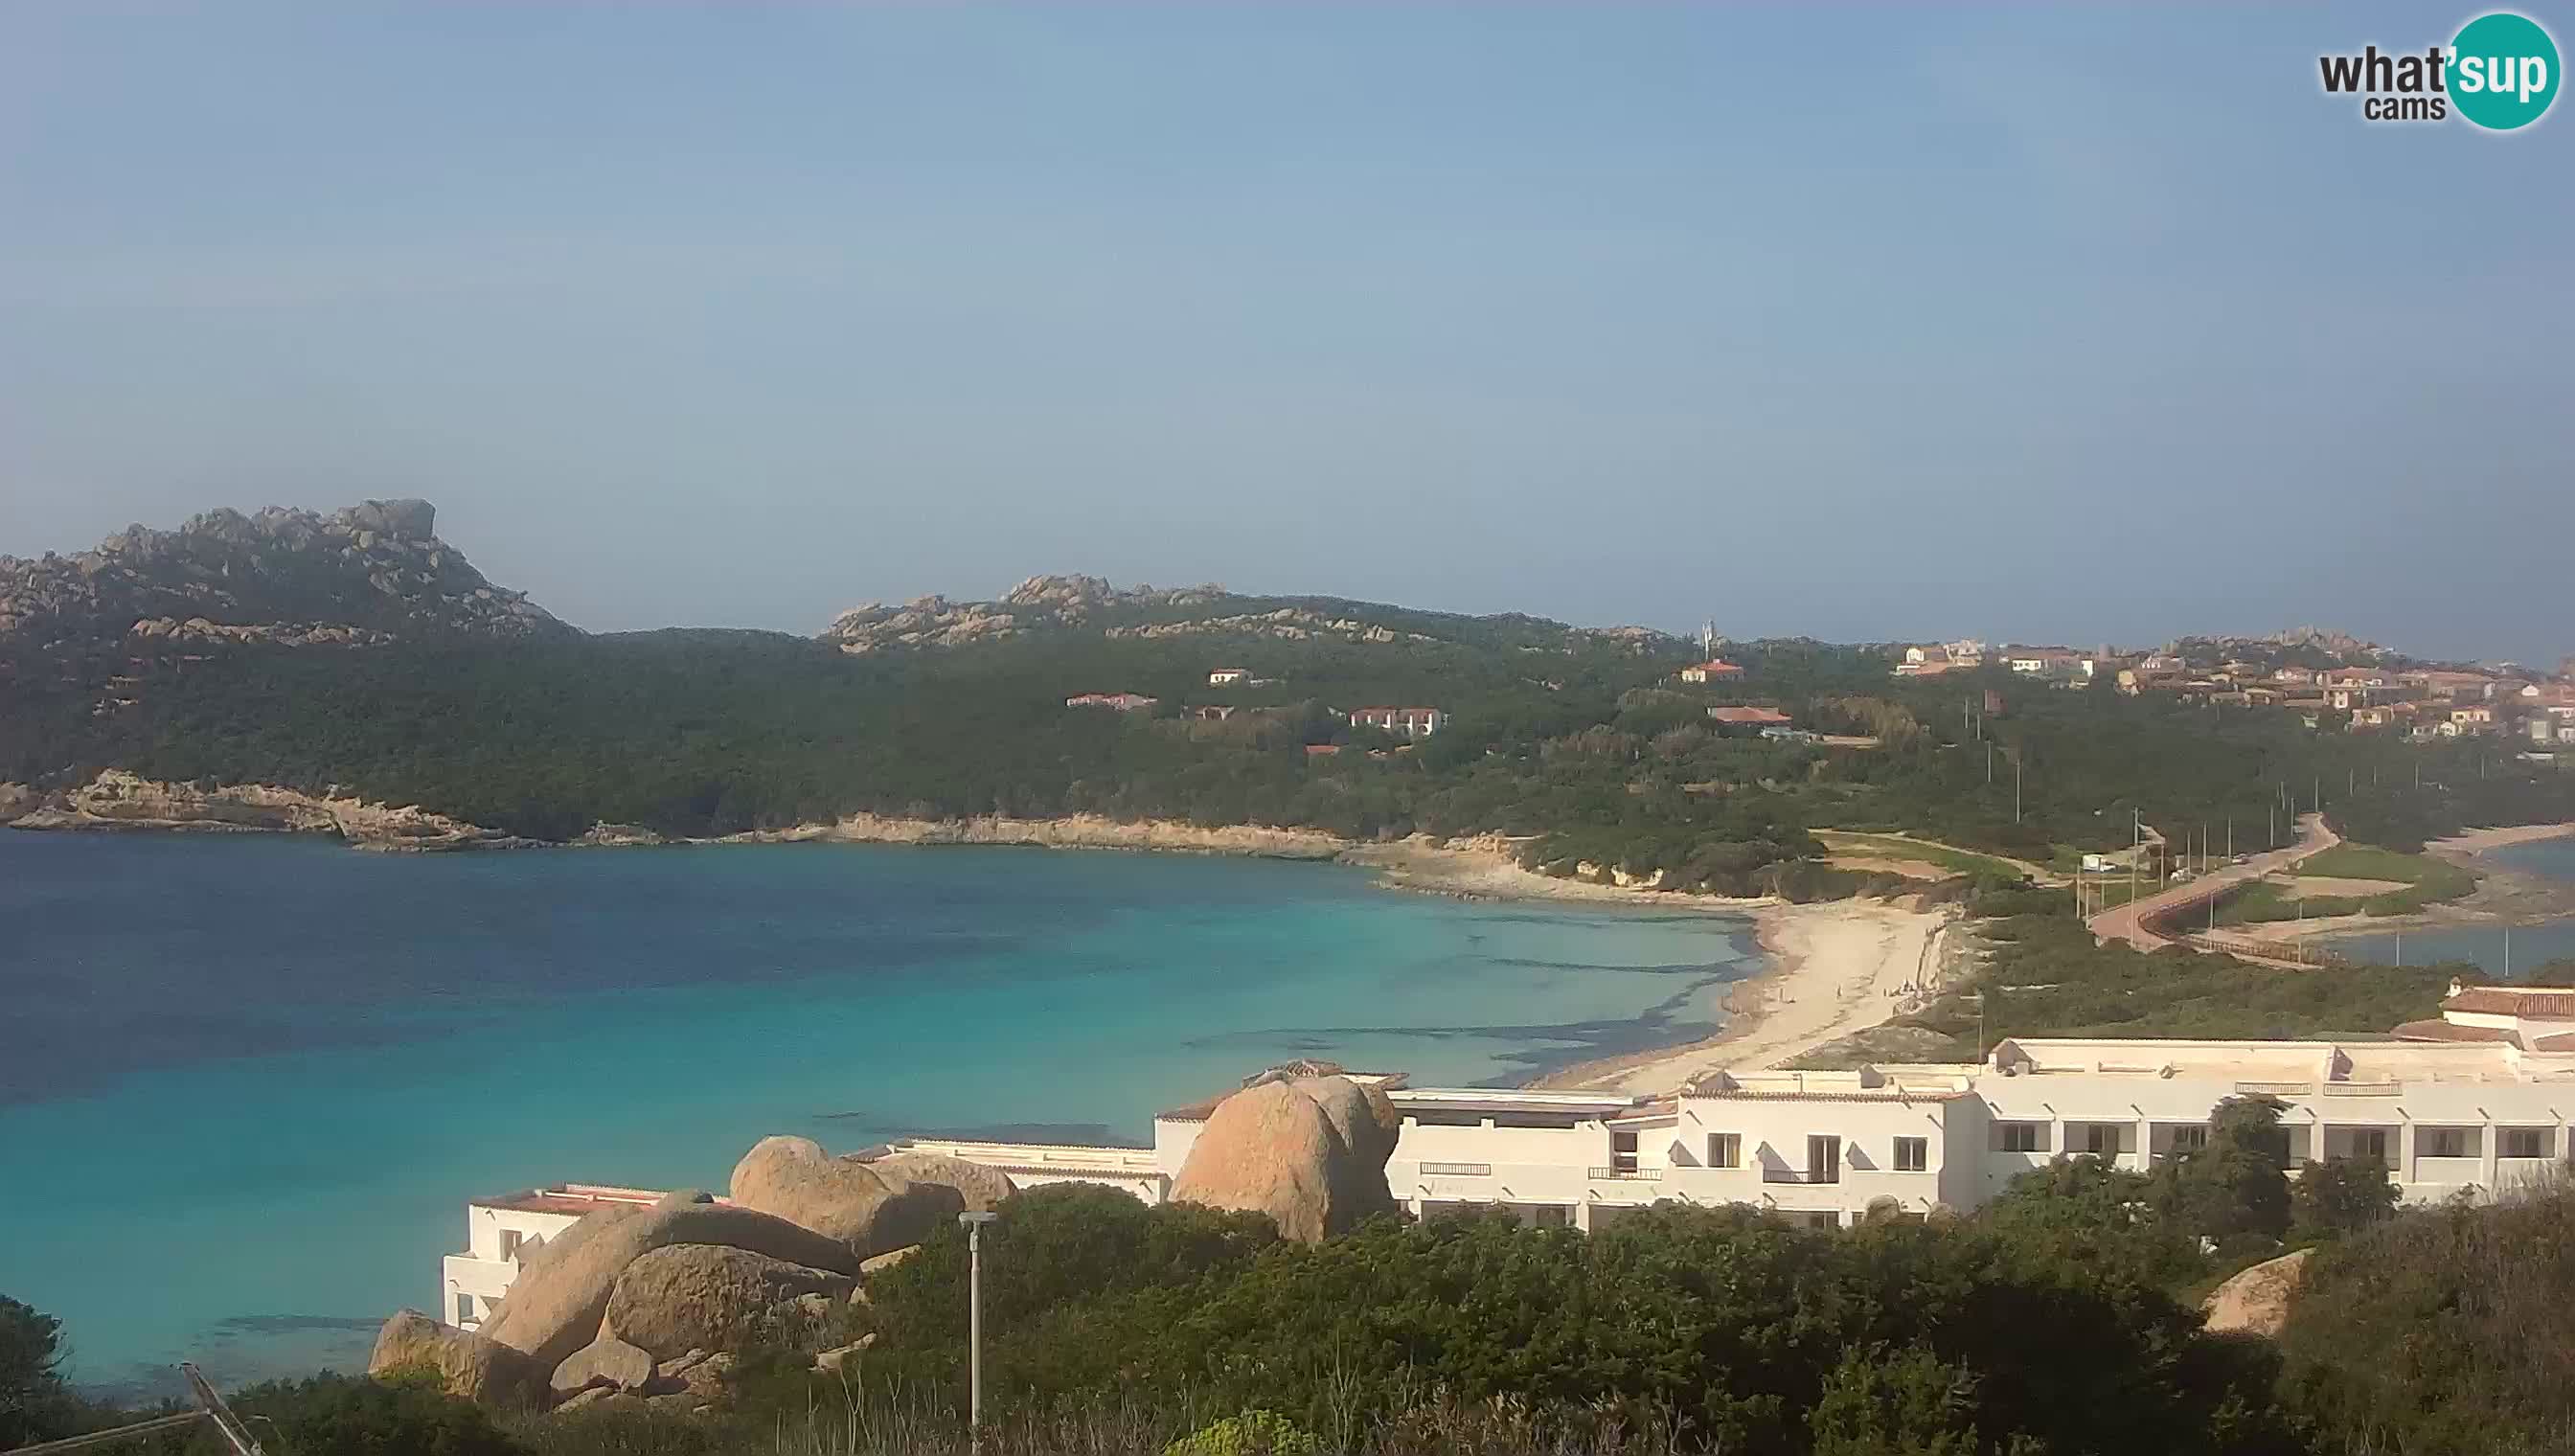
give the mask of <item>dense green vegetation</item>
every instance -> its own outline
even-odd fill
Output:
[[[2258,881],[2228,895],[2218,908],[2217,920],[2224,924],[2355,914],[2392,915],[2411,913],[2428,905],[2460,898],[2475,889],[2475,875],[2465,868],[2433,856],[2345,842],[2310,857],[2299,865],[2296,878],[2376,879],[2405,886],[2365,895],[2297,895],[2276,884]]]
[[[2289,1393],[2341,1440],[2328,1450],[2407,1456],[2536,1456],[2575,1448],[2575,1191],[2562,1184],[2535,1196],[2487,1207],[2457,1207],[2408,1213],[2317,1255],[2283,1335]]]
[[[2283,1166],[2277,1103],[2250,1097],[2221,1106],[2208,1148],[2135,1174],[2077,1155],[2024,1175],[1976,1215],[1818,1232],[1744,1210],[1655,1205],[1583,1235],[1470,1212],[1412,1225],[1385,1218],[1316,1247],[1283,1242],[1262,1216],[1143,1204],[1113,1189],[1064,1184],[1015,1197],[984,1236],[987,1418],[996,1452],[1322,1456],[1326,1453],[1755,1452],[1789,1456],[1933,1456],[2222,1452],[2287,1456],[2557,1449],[2541,1436],[2566,1430],[2567,1197],[2496,1208],[2395,1213],[2375,1164]],[[604,1411],[493,1423],[469,1406],[416,1385],[325,1377],[253,1388],[235,1401],[279,1456],[338,1451],[431,1456],[698,1456],[953,1451],[963,1435],[967,1258],[961,1233],[946,1227],[808,1344],[872,1333],[877,1342],[834,1376],[814,1376],[796,1347],[747,1361],[723,1416]],[[2320,1245],[2316,1290],[2296,1307],[2286,1365],[2265,1341],[2205,1335],[2192,1304],[2221,1277],[2291,1245]],[[209,1452],[203,1432],[161,1447]]]
[[[1959,847],[2040,859],[2127,843],[2133,812],[2166,831],[2254,849],[2289,835],[2293,813],[2321,803],[2354,836],[2403,847],[2456,824],[2575,817],[2575,775],[2531,772],[2485,743],[2412,744],[2304,728],[2292,714],[2055,689],[2007,674],[1891,681],[1886,652],[1788,641],[1728,646],[1747,677],[1717,688],[1684,688],[1670,674],[1693,655],[1675,641],[1580,633],[1524,618],[1468,619],[1300,599],[1234,599],[1161,618],[1305,606],[1388,626],[1394,642],[1212,635],[1111,639],[1096,629],[1054,629],[967,648],[845,655],[824,643],[769,634],[685,631],[526,644],[421,645],[366,651],[239,649],[127,666],[136,682],[27,688],[0,704],[0,779],[63,785],[109,765],[167,778],[344,788],[543,838],[572,838],[602,820],[698,837],[869,812],[930,816],[1072,813],[1310,826],[1353,837],[1493,831],[1527,837],[1529,860],[1564,873],[1584,861],[1708,890],[1844,893],[1855,885],[1795,865],[1822,853],[1809,829],[1904,830]],[[1773,740],[1704,715],[1727,701],[1774,704],[1811,728],[1871,736],[1876,747]],[[1435,737],[1404,746],[1331,714],[1373,704],[1430,704],[1453,715]],[[1067,696],[1129,690],[1163,700],[1147,715],[1064,707]],[[1210,665],[1246,666],[1270,687],[1209,688]],[[1186,716],[1214,704],[1253,710],[1222,723]]]

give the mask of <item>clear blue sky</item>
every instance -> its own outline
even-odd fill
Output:
[[[1221,7],[138,6],[66,2],[0,8],[0,553],[65,549],[204,509],[422,495],[483,569],[594,630],[702,623],[816,631],[842,606],[933,591],[984,597],[1043,570],[1357,596],[1441,608],[1851,640],[1950,635],[2128,642],[2318,622],[2438,655],[2575,653],[2574,100],[2525,135],[2368,123],[2316,85],[2318,51],[2429,46],[2474,12],[2415,7],[1777,11],[1676,6]],[[2574,54],[2575,14],[2534,9]]]

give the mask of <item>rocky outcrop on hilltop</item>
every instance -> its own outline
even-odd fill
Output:
[[[1269,1214],[1286,1238],[1311,1243],[1348,1231],[1364,1218],[1394,1207],[1384,1174],[1401,1122],[1382,1090],[1341,1075],[1306,1076],[1284,1070],[1270,1073],[1221,1101],[1211,1112],[1171,1189],[1172,1200]]]
[[[1401,632],[1352,618],[1336,618],[1301,609],[1280,608],[1270,612],[1111,628],[1104,635],[1113,640],[1162,640],[1197,636],[1264,637],[1288,641],[1334,639],[1373,644],[1389,644],[1404,641],[1428,643],[1439,640],[1419,633]]]
[[[260,832],[309,832],[334,834],[359,847],[383,850],[435,850],[521,846],[533,842],[411,805],[392,806],[349,796],[312,794],[264,785],[201,786],[152,780],[111,768],[83,786],[45,794],[19,785],[0,785],[0,823],[23,829],[181,829]]]
[[[1142,586],[1121,591],[1103,578],[1075,575],[1033,576],[996,601],[957,601],[935,594],[896,607],[874,602],[842,613],[820,637],[855,655],[900,648],[950,648],[997,640],[1043,629],[1089,626],[1105,614],[1130,610],[1207,605],[1226,599],[1224,588],[1214,585],[1168,590]]]
[[[198,515],[173,532],[132,526],[89,551],[25,560],[0,556],[0,646],[69,653],[132,642],[145,648],[217,644],[263,644],[293,647],[365,647],[403,638],[444,637],[515,640],[574,635],[574,631],[516,592],[493,584],[434,533],[435,509],[423,500],[368,501],[329,515],[272,507],[250,516],[227,508]]]

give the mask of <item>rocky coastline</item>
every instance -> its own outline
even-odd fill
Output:
[[[322,833],[371,851],[427,851],[551,847],[615,847],[696,844],[829,842],[928,845],[1015,845],[1190,852],[1307,860],[1331,860],[1353,847],[1348,840],[1317,830],[1242,825],[1208,827],[1175,820],[1122,821],[1102,816],[921,818],[860,813],[829,821],[709,838],[672,838],[641,826],[601,823],[571,841],[544,840],[515,835],[413,805],[395,806],[335,793],[316,794],[272,785],[228,785],[210,788],[146,778],[123,769],[108,769],[83,786],[49,791],[18,783],[0,783],[0,825],[26,830]]]

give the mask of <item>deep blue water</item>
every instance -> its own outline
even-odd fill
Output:
[[[0,834],[0,1291],[65,1319],[78,1380],[107,1388],[156,1383],[183,1357],[230,1381],[360,1362],[378,1322],[401,1304],[435,1308],[439,1255],[462,1245],[466,1198],[559,1180],[722,1187],[737,1156],[763,1134],[799,1132],[840,1151],[909,1132],[1144,1141],[1154,1109],[1195,1099],[1288,1055],[1318,1055],[1433,1082],[1515,1082],[1567,1061],[1706,1034],[1717,983],[1747,972],[1757,954],[1740,917],[1479,903],[1386,891],[1339,865],[1021,849],[796,845],[399,856],[282,837]]]
[[[2507,947],[2505,930],[2500,926],[2457,927],[2337,937],[2334,948],[2357,959],[2420,965],[2466,960],[2500,976],[2506,969],[2508,949],[2510,970],[2516,977],[2552,960],[2575,958],[2575,918],[2562,918],[2545,924],[2512,926]],[[2483,856],[2503,866],[2575,883],[2575,835],[2500,847]]]

